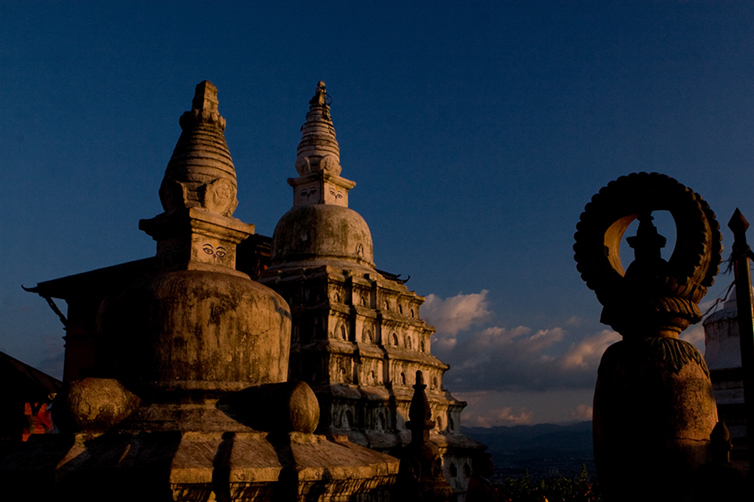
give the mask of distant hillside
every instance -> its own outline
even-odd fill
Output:
[[[532,477],[538,478],[561,475],[571,477],[577,476],[584,464],[590,473],[594,474],[594,464],[592,444],[592,421],[588,421],[570,425],[541,424],[530,426],[521,425],[509,427],[502,426],[489,428],[474,427],[470,428],[462,427],[463,433],[487,445],[496,466],[496,479],[522,475],[527,469]]]

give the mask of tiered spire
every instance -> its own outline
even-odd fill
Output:
[[[310,101],[310,107],[305,123],[302,127],[302,138],[297,150],[296,169],[299,175],[303,176],[320,171],[324,171],[335,176],[339,175],[341,171],[339,152],[339,148],[330,114],[329,99],[324,82],[320,81],[317,85],[315,95]]]
[[[306,117],[306,121],[302,127],[302,137],[297,150],[296,169],[300,177],[288,179],[288,183],[294,188],[294,206],[308,206],[320,204],[348,207],[348,191],[355,186],[355,183],[340,176],[341,169],[338,143],[335,136],[335,131],[330,114],[329,99],[324,82],[319,81],[314,96],[310,101],[310,107]]]
[[[254,226],[242,222],[231,216],[237,205],[237,185],[235,169],[224,136],[225,120],[218,112],[217,88],[208,81],[202,81],[196,87],[191,110],[184,113],[180,118],[181,134],[167,167],[159,192],[160,198],[165,212],[150,220],[142,220],[139,227],[157,240],[157,255],[161,266],[170,268],[209,269],[235,274],[236,245],[254,232]]]
[[[183,131],[178,141],[167,167],[159,193],[165,213],[171,213],[187,207],[200,207],[224,216],[231,216],[238,204],[236,174],[224,135],[226,121],[218,112],[217,88],[210,81],[203,81],[196,86],[191,110],[184,113],[179,122]]]

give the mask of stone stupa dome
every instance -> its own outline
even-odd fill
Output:
[[[97,320],[98,330],[104,334],[99,349],[101,373],[119,380],[145,395],[165,391],[212,395],[241,390],[252,385],[284,382],[287,378],[291,323],[289,307],[280,295],[236,270],[236,245],[254,233],[254,227],[231,216],[236,206],[236,175],[224,136],[225,120],[218,114],[217,88],[206,80],[197,86],[191,110],[181,117],[182,132],[166,171],[159,194],[166,212],[140,223],[140,227],[157,241],[157,270],[130,283],[103,301]]]
[[[305,261],[315,259],[331,259],[351,261],[373,268],[373,245],[370,231],[366,222],[358,213],[349,208],[338,206],[320,204],[311,206],[295,207],[283,216],[276,227],[273,237],[272,262],[276,264]]]

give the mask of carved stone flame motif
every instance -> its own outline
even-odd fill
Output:
[[[598,193],[586,207],[577,226],[574,249],[578,269],[589,288],[594,290],[603,308],[601,321],[609,325],[625,337],[648,336],[677,337],[682,330],[701,319],[698,303],[713,283],[720,264],[722,247],[719,226],[707,203],[697,194],[668,176],[656,173],[635,173],[611,182]],[[652,224],[651,212],[660,210],[669,211],[675,222],[677,232],[675,248],[668,262],[662,259],[659,252],[665,243]],[[640,222],[637,236],[626,239],[635,252],[635,259],[627,271],[623,269],[620,256],[620,243],[627,228],[637,217]]]

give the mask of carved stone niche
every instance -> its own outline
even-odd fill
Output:
[[[607,349],[600,363],[594,401],[594,448],[597,473],[608,501],[643,500],[690,501],[691,473],[708,459],[709,435],[718,419],[707,366],[697,348],[677,337],[686,327],[701,320],[698,304],[714,281],[721,259],[721,235],[714,214],[700,196],[670,177],[655,173],[634,173],[609,183],[587,205],[577,226],[574,248],[578,271],[603,306],[601,321],[620,333],[624,338]],[[667,262],[659,254],[666,241],[653,226],[651,212],[666,210],[672,215],[677,230],[675,247]],[[637,235],[626,239],[635,252],[635,259],[625,271],[620,260],[620,243],[630,224],[637,218],[640,222]]]

